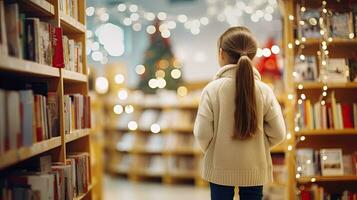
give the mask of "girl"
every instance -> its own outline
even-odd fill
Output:
[[[272,181],[272,163],[270,149],[285,139],[285,126],[280,107],[272,90],[262,82],[259,72],[255,69],[252,62],[257,50],[257,43],[251,32],[246,27],[232,27],[222,34],[218,42],[218,52],[219,63],[221,67],[216,75],[214,80],[205,87],[202,94],[194,129],[194,134],[204,154],[204,162],[202,175],[204,179],[210,182],[211,200],[232,200],[234,195],[234,185],[239,187],[240,200],[258,200],[262,199],[263,184]]]

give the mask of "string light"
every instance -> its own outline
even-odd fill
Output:
[[[159,133],[161,130],[160,125],[159,125],[155,123],[151,125],[150,129],[152,133]]]
[[[123,109],[124,111],[123,106],[118,104],[119,105],[115,105],[113,108],[114,113],[118,115],[120,115],[123,111]]]
[[[115,83],[120,84],[122,84],[125,80],[125,79],[124,75],[120,74],[116,74],[118,75],[115,75],[114,79]]]
[[[134,107],[131,105],[126,105],[125,108],[125,112],[129,114],[134,112]]]
[[[128,124],[128,129],[132,131],[136,130],[138,127],[137,122],[133,121],[130,121]]]

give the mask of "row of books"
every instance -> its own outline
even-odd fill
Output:
[[[319,175],[326,176],[332,176],[353,175],[357,175],[357,151],[352,155],[343,155],[342,149],[336,148],[328,148],[324,149],[316,150],[309,148],[301,148],[296,150],[296,154],[297,172],[301,177],[308,176],[315,176]]]
[[[60,8],[60,11],[66,15],[70,16],[77,20],[78,20],[79,13],[78,12],[78,7],[79,1],[77,0],[60,0],[59,4]]]
[[[143,111],[138,119],[138,126],[140,130],[151,130],[151,126],[154,124],[158,124],[161,129],[174,128],[193,128],[193,123],[195,119],[195,113],[190,111],[184,110],[177,110],[179,109],[171,110],[166,110],[162,111],[153,109],[148,109]],[[127,129],[129,121],[136,121],[137,119],[134,113],[123,113],[117,118],[116,126],[121,129]]]
[[[335,193],[331,194],[327,192],[326,192],[324,188],[316,184],[313,184],[309,187],[303,187],[300,191],[300,199],[303,200],[349,200],[357,200],[357,193],[346,190],[341,193]]]
[[[79,94],[72,94],[70,95],[64,95],[64,109],[65,129],[65,133],[68,134],[73,130],[91,128],[91,120],[90,97]]]
[[[345,12],[334,11],[327,12],[327,24],[326,22],[329,37],[338,38],[355,38],[357,31],[357,10],[352,10]],[[300,12],[301,7],[297,6],[297,13],[302,13],[297,15],[297,22],[301,25],[299,25],[297,30],[297,34],[301,39],[301,37],[310,38],[321,38],[320,25],[321,9],[317,8],[310,8],[306,7],[304,12]]]
[[[194,139],[193,135],[172,133],[165,136],[164,135],[156,134],[146,136],[142,136],[138,137],[138,136],[132,133],[125,133],[116,143],[116,148],[121,151],[129,151],[135,148],[145,149],[148,151],[158,152],[166,150],[168,151],[172,150],[183,149],[193,149],[191,150],[198,149]]]
[[[83,61],[82,54],[82,44],[83,43],[79,42],[74,41],[76,40],[70,39],[66,36],[63,36],[63,44],[64,64],[64,68],[68,70],[77,72],[82,73],[83,73],[83,66],[82,59]]]
[[[59,100],[57,94],[54,92],[48,92],[47,96],[36,94],[31,90],[23,90],[17,91],[0,89],[0,153],[19,148],[23,146],[30,146],[34,143],[44,140],[59,136]]]
[[[20,13],[18,3],[5,4],[4,1],[0,1],[0,55],[6,55],[32,61],[42,64],[55,67],[83,73],[83,67],[82,42],[76,42],[66,36],[63,36],[62,29],[53,24],[48,21],[43,21],[38,18],[28,16],[24,13]]]
[[[197,168],[196,161],[194,157],[187,157],[183,156],[177,157],[171,157],[165,158],[161,156],[157,155],[147,156],[138,156],[135,160],[135,164],[133,157],[129,155],[125,154],[121,158],[119,162],[118,162],[116,166],[120,171],[126,172],[132,170],[136,167],[135,171],[148,171],[148,172],[161,174],[168,173],[175,173],[196,172]]]
[[[337,83],[336,82],[357,82],[357,59],[348,58],[329,58],[326,65],[324,68],[320,68],[315,56],[305,56],[304,59],[297,57],[295,58],[294,77],[294,81],[297,82],[321,81]]]
[[[44,156],[39,158],[36,171],[28,170],[18,172],[14,172],[0,179],[0,198],[3,200],[45,200],[50,199],[59,200],[72,199],[80,194],[87,193],[90,184],[89,169],[89,154],[81,152],[82,153],[73,153],[68,156],[66,163],[52,162],[50,156]]]
[[[308,99],[297,105],[297,110],[300,117],[296,120],[297,126],[301,129],[307,129],[311,130],[316,129],[349,129],[353,128],[357,129],[357,103],[352,104],[346,103],[337,103],[336,101],[334,92],[332,92],[330,100],[324,105],[319,102],[313,103]]]

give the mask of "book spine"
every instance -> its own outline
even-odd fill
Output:
[[[53,67],[60,68],[64,68],[63,48],[62,33],[62,29],[59,27],[54,27],[52,30],[52,48],[54,52],[53,54],[52,63]]]

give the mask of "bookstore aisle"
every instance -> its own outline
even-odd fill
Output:
[[[247,26],[258,40],[258,48],[253,62],[263,80],[272,89],[281,107],[287,130],[285,141],[270,150],[274,181],[264,185],[263,200],[357,200],[357,1],[351,0],[171,0],[141,1],[137,0],[0,0],[0,200],[85,200],[117,199],[124,200],[195,199],[210,199],[209,183],[200,176],[204,156],[194,138],[193,129],[203,88],[210,82],[219,68],[217,57],[217,39],[228,27]]]

